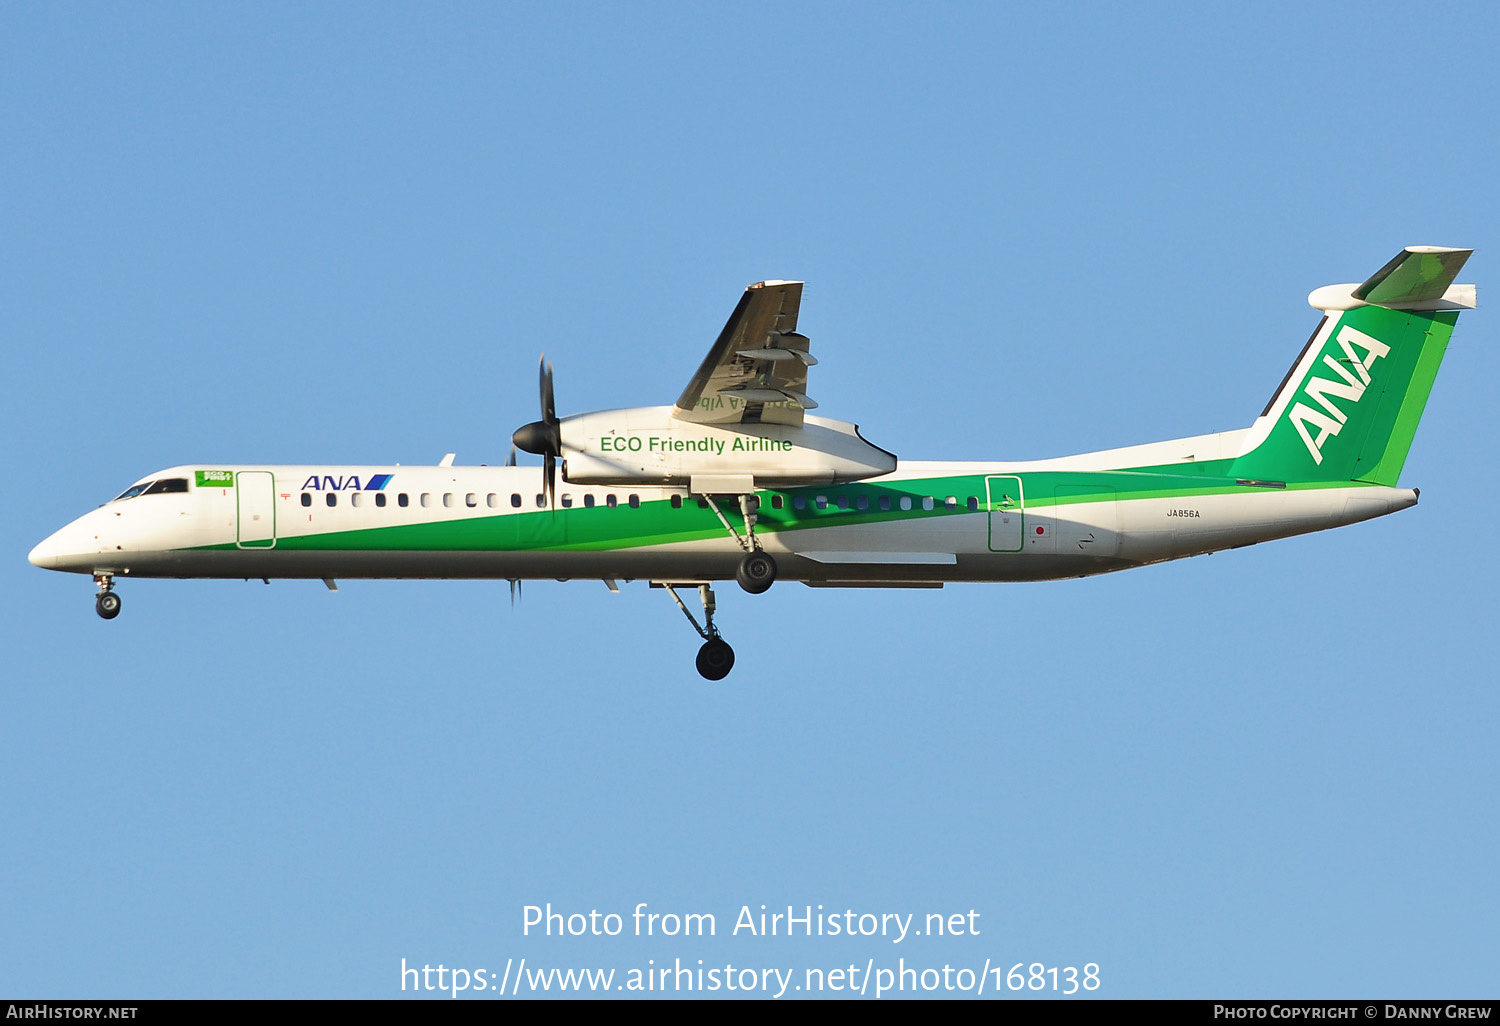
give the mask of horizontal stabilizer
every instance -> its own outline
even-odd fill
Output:
[[[1473,251],[1468,249],[1422,246],[1412,246],[1404,249],[1364,283],[1326,286],[1313,291],[1308,297],[1309,305],[1325,312],[1349,310],[1364,306],[1378,306],[1397,310],[1426,311],[1472,309],[1477,305],[1477,291],[1473,285],[1455,285],[1454,280]]]
[[[1417,246],[1406,248],[1352,293],[1354,298],[1376,305],[1406,305],[1442,298],[1473,251],[1469,249]]]

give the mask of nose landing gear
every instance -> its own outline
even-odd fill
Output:
[[[100,590],[96,597],[96,611],[99,617],[109,620],[118,616],[121,610],[122,604],[121,598],[113,592],[113,575],[107,574],[95,574],[94,579]]]

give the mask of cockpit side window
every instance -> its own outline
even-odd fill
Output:
[[[113,501],[120,501],[132,498],[142,494],[154,483],[149,481],[134,485],[116,497]]]
[[[188,489],[188,481],[184,477],[174,479],[161,479],[151,484],[142,494],[149,495],[167,493],[186,493]]]

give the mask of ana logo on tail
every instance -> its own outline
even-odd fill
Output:
[[[1371,382],[1371,370],[1375,361],[1387,355],[1391,347],[1350,326],[1343,326],[1336,338],[1346,357],[1341,360],[1328,353],[1323,356],[1323,363],[1339,376],[1340,381],[1314,376],[1307,378],[1302,392],[1320,406],[1321,410],[1299,401],[1289,411],[1288,418],[1300,435],[1315,463],[1320,465],[1323,458],[1321,450],[1327,439],[1338,434],[1347,422],[1348,413],[1334,402],[1334,397],[1358,404]],[[1309,424],[1318,431],[1315,437],[1309,429]],[[1356,348],[1364,351],[1363,359],[1357,354]]]

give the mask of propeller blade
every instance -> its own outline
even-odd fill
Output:
[[[553,368],[545,359],[544,353],[539,364],[542,421],[549,425],[555,424],[557,420],[555,412],[555,407],[553,385]]]
[[[549,453],[544,455],[544,470],[546,499],[549,508],[554,507],[556,475],[556,464],[555,457]]]
[[[521,583],[519,579],[509,579],[511,608],[514,608],[521,593]]]
[[[513,467],[517,466],[517,449],[514,442],[510,448],[508,457],[505,465],[508,467]]]

